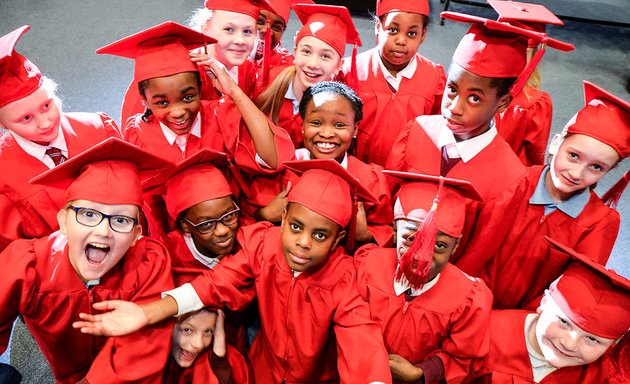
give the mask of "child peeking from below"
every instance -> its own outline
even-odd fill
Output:
[[[468,375],[472,361],[483,358],[488,350],[488,323],[491,309],[492,295],[481,279],[472,278],[448,262],[456,248],[464,227],[466,202],[464,197],[478,199],[478,195],[469,182],[406,172],[384,171],[402,182],[394,207],[394,221],[396,236],[396,248],[378,248],[370,244],[357,250],[354,257],[357,268],[359,293],[369,303],[371,315],[381,326],[393,377],[401,381],[433,383],[448,382],[462,382]]]
[[[356,212],[352,196],[356,193],[369,200],[375,198],[333,159],[285,163],[287,167],[304,174],[290,192],[280,228],[264,222],[244,228],[243,248],[235,255],[223,261],[188,284],[166,293],[162,300],[142,305],[121,301],[97,303],[94,308],[112,311],[99,315],[82,314],[74,326],[87,333],[112,335],[128,333],[176,314],[180,315],[206,306],[239,309],[251,300],[242,293],[243,288],[255,287],[259,303],[261,326],[249,354],[256,381],[266,383],[295,382],[392,382],[387,357],[379,327],[370,317],[368,305],[356,291],[356,274],[352,259],[338,246]]]
[[[546,238],[555,252],[568,255],[575,260],[558,280],[552,283],[542,299],[536,314],[521,310],[495,310],[490,319],[491,340],[489,354],[475,373],[480,383],[503,383],[507,382],[540,383],[601,383],[610,378],[619,376],[619,372],[615,372],[615,362],[621,362],[608,353],[613,345],[627,333],[630,326],[630,281],[592,261],[591,256],[579,253],[547,237]]]

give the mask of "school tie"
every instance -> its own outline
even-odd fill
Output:
[[[413,295],[413,292],[411,288],[409,288],[404,292],[405,296],[406,303],[407,302],[409,302],[413,300],[416,296]]]
[[[441,150],[442,154],[441,158],[440,173],[441,176],[446,176],[451,169],[462,159],[458,157],[454,158],[449,158],[447,151],[447,147],[448,146],[444,145]]]
[[[45,153],[52,159],[55,165],[56,166],[57,166],[65,161],[66,159],[61,150],[61,149],[53,147],[51,147],[47,149]]]

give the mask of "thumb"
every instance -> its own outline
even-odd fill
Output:
[[[290,191],[292,187],[292,185],[291,181],[289,181],[286,186],[281,193],[282,198],[283,197],[286,197]]]

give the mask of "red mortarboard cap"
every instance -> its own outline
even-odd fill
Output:
[[[293,4],[292,8],[304,26],[301,28],[296,37],[296,45],[304,36],[312,36],[319,39],[328,44],[343,57],[346,44],[353,44],[361,46],[359,35],[352,21],[349,11],[345,7],[341,6],[310,4]]]
[[[518,26],[531,29],[538,32],[545,32],[545,26],[549,24],[561,26],[565,24],[559,18],[543,5],[520,2],[500,0],[488,0],[488,2],[496,11],[499,15],[498,21],[505,22]]]
[[[298,182],[293,186],[288,196],[288,202],[298,203],[344,227],[348,225],[352,218],[354,201],[353,196],[357,196],[361,201],[378,202],[377,198],[368,190],[352,175],[337,162],[332,159],[317,159],[315,160],[291,161],[283,163],[287,168],[302,175]]]
[[[430,12],[429,1],[427,0],[376,0],[376,16],[379,17],[387,13],[394,11],[413,13],[429,16]]]
[[[24,33],[31,28],[27,25],[19,28],[0,38],[0,108],[12,102],[28,96],[37,90],[41,85],[43,80],[39,69],[29,60],[15,51],[15,46],[17,42]]]
[[[267,0],[268,6],[272,12],[279,16],[284,20],[285,24],[287,24],[289,19],[290,15],[291,6],[296,3],[307,4],[314,4],[314,2],[310,0]]]
[[[195,48],[216,42],[216,39],[203,34],[171,21],[168,21],[145,30],[126,37],[99,49],[95,53],[102,54],[108,54],[135,59],[134,78],[137,83],[148,79],[169,76],[184,72],[193,72],[198,70],[197,65],[190,60],[189,51]]]
[[[591,258],[557,242],[550,238],[545,236],[545,240],[554,248],[571,256],[579,262],[570,265],[559,279],[552,283],[549,289],[550,295],[572,322],[585,331],[597,336],[610,339],[621,338],[630,328],[630,281],[614,272],[595,262]]]
[[[86,200],[108,205],[129,204],[142,206],[142,196],[141,179],[153,175],[156,171],[173,165],[172,163],[137,147],[120,139],[112,137],[69,159],[63,163],[34,178],[29,182],[66,190],[65,201]]]
[[[625,101],[600,87],[588,81],[584,81],[585,106],[574,115],[565,126],[564,131],[571,134],[583,134],[594,138],[612,147],[622,158],[627,158],[630,154],[630,102]]]
[[[574,46],[549,37],[545,34],[509,24],[475,16],[452,12],[442,12],[440,17],[461,22],[473,23],[460,42],[453,55],[453,61],[466,70],[478,76],[493,78],[518,78],[510,90],[511,95],[519,94],[523,86],[544,55],[543,46],[526,66],[526,53],[529,40],[563,51],[574,50]]]
[[[209,149],[203,149],[192,155],[153,178],[143,183],[144,190],[151,189],[150,193],[164,194],[166,206],[169,216],[174,220],[183,211],[195,205],[205,201],[220,198],[231,195],[232,191],[224,175],[219,169],[228,166],[227,154]]]
[[[250,16],[256,20],[258,19],[261,3],[260,1],[240,0],[205,0],[204,6],[208,9],[213,10],[219,10],[239,13],[244,14]]]
[[[397,178],[403,181],[398,193],[394,209],[394,219],[405,218],[415,220],[422,219],[414,216],[414,211],[420,209],[428,213],[437,195],[441,177],[415,173],[385,170],[383,173]],[[459,237],[462,233],[465,221],[466,202],[465,198],[481,201],[482,199],[471,183],[465,180],[442,178],[444,185],[439,197],[439,208],[437,212],[437,229],[452,237]]]

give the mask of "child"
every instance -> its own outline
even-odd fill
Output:
[[[320,159],[334,159],[344,167],[378,198],[378,203],[359,203],[359,212],[354,239],[359,243],[368,243],[373,242],[381,246],[390,246],[392,238],[391,225],[391,201],[387,181],[381,172],[382,168],[375,164],[367,164],[353,156],[348,154],[353,140],[357,133],[357,126],[362,119],[362,102],[350,87],[337,82],[320,82],[306,89],[300,103],[300,115],[303,121],[303,131],[304,148],[295,150],[295,155],[298,160]],[[253,204],[260,200],[263,207],[257,213],[257,218],[274,222],[279,222],[286,198],[286,190],[281,192],[281,188],[295,182],[296,176],[290,172],[284,172],[271,196],[265,191],[247,202]],[[279,196],[269,202],[269,197],[274,195],[279,192]],[[254,179],[259,183],[265,176]],[[351,251],[355,248],[350,244],[347,250]]]
[[[387,359],[378,325],[369,319],[368,307],[356,291],[354,266],[339,244],[353,215],[352,190],[367,198],[371,194],[335,161],[321,160],[286,164],[293,169],[306,171],[290,192],[281,227],[273,227],[268,222],[246,227],[243,249],[193,281],[171,292],[159,302],[140,306],[122,302],[107,302],[96,304],[99,309],[116,309],[100,316],[80,315],[83,320],[74,324],[84,332],[99,334],[125,333],[174,314],[181,314],[208,305],[236,309],[248,303],[242,298],[241,288],[255,287],[259,302],[261,326],[250,352],[256,382],[267,383],[294,382],[391,382]],[[115,318],[127,311],[131,315],[123,326],[117,326]]]
[[[23,26],[0,38],[0,128],[6,130],[0,139],[0,168],[4,171],[0,180],[0,209],[2,216],[0,227],[0,252],[12,241],[19,238],[36,238],[48,235],[58,229],[56,214],[64,203],[62,191],[28,183],[29,179],[49,169],[110,136],[120,137],[119,129],[111,118],[102,113],[62,113],[59,99],[55,95],[56,83],[44,76],[34,64],[14,50],[17,41],[31,27]]]
[[[248,97],[253,97],[256,85],[256,70],[254,64],[249,56],[253,48],[256,37],[256,23],[259,13],[259,5],[253,1],[247,0],[206,0],[203,7],[196,10],[190,20],[190,28],[213,38],[205,40],[206,47],[190,52],[191,59],[199,65],[201,84],[201,99],[210,101],[221,98],[221,92],[214,85],[212,81],[212,75],[202,70],[202,65],[209,65],[209,59],[213,58],[225,66],[231,77],[239,86]],[[141,95],[137,90],[138,79],[134,78],[125,94],[122,107],[122,121],[123,126],[129,118],[144,111]]]
[[[467,377],[472,360],[481,358],[487,353],[489,337],[488,328],[492,299],[492,295],[482,280],[469,277],[447,261],[457,246],[464,226],[466,202],[464,197],[479,198],[468,182],[411,173],[384,171],[403,180],[394,208],[397,248],[378,248],[372,245],[359,248],[354,257],[357,270],[359,291],[369,304],[371,315],[381,326],[393,376],[399,380],[431,383],[460,382]],[[426,248],[421,248],[420,242],[426,239]],[[414,261],[406,262],[407,257]]]
[[[164,373],[163,384],[208,383],[215,384],[224,383],[248,383],[246,363],[242,355],[232,347],[226,344],[224,330],[224,316],[222,311],[210,311],[204,308],[196,312],[190,313],[179,317],[173,329],[171,354]],[[208,348],[212,345],[212,349]]]
[[[357,134],[356,157],[367,163],[375,163],[384,166],[395,139],[408,121],[420,115],[438,114],[446,79],[444,68],[417,53],[419,47],[425,39],[429,21],[429,0],[377,0],[375,27],[377,46],[357,56],[358,92],[364,104],[364,118]],[[346,61],[343,69],[346,74],[350,72],[350,62]]]
[[[490,352],[475,374],[481,383],[601,383],[615,374],[611,369],[611,365],[605,363],[607,352],[615,342],[626,334],[630,326],[630,281],[592,261],[592,256],[581,254],[550,239],[550,244],[555,252],[579,260],[565,270],[563,275],[550,286],[542,299],[536,314],[515,310],[493,311],[490,323],[491,337]]]
[[[359,36],[348,11],[345,7],[339,6],[308,4],[293,4],[293,8],[296,14],[304,25],[296,35],[294,52],[295,56],[294,65],[283,70],[271,84],[254,100],[258,106],[274,123],[283,128],[289,133],[296,148],[301,148],[303,144],[302,131],[302,121],[299,115],[299,103],[306,88],[319,82],[333,79],[340,70],[346,43],[360,45]]]
[[[88,382],[93,383],[154,383],[159,380],[167,357],[171,327],[167,324],[150,327],[130,336],[103,338],[80,333],[68,324],[82,312],[91,311],[91,303],[107,299],[146,302],[158,298],[161,291],[173,286],[168,253],[159,242],[140,236],[141,230],[138,221],[142,197],[140,178],[170,164],[160,158],[113,137],[33,179],[38,183],[65,190],[65,204],[57,213],[60,230],[44,238],[15,240],[0,256],[3,261],[3,277],[0,281],[0,352],[5,350],[14,320],[21,315],[50,365],[58,383]]]
[[[544,164],[544,156],[549,137],[552,120],[552,100],[548,93],[540,89],[540,83],[541,79],[539,66],[536,66],[522,91],[515,95],[508,108],[495,116],[496,127],[499,134],[504,138],[524,164],[527,166]],[[565,24],[543,5],[518,2],[510,2],[494,0],[487,1],[499,14],[498,21],[505,22],[521,27],[544,33],[546,24],[561,25]],[[527,57],[528,64],[535,56],[538,51],[538,43],[532,40],[528,42]]]
[[[505,309],[536,307],[545,288],[562,274],[569,260],[565,254],[554,255],[543,237],[552,236],[577,251],[587,253],[595,262],[605,265],[614,245],[620,225],[620,218],[617,211],[606,206],[592,189],[599,180],[622,160],[630,155],[630,103],[588,82],[584,82],[585,105],[567,124],[562,133],[555,136],[550,146],[551,161],[549,165],[530,167],[525,178],[520,181],[515,194],[505,203],[491,203],[481,211],[469,248],[461,258],[462,268],[484,279],[495,295],[494,307]],[[491,240],[486,234],[492,232]]]

